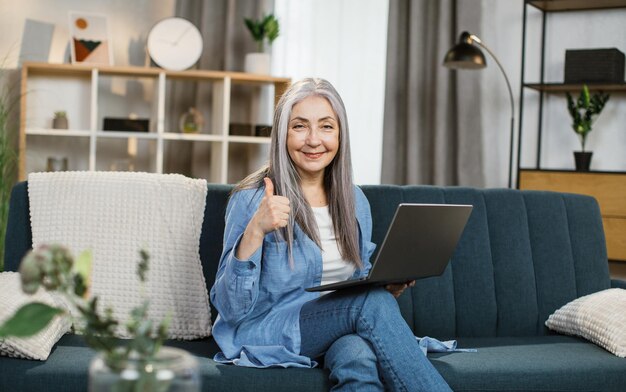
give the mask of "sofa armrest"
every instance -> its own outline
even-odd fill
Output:
[[[611,288],[619,288],[626,289],[626,280],[616,279],[611,279]]]
[[[5,241],[4,267],[5,271],[17,271],[22,258],[32,247],[32,234],[30,222],[30,216],[27,182],[20,182],[15,185],[11,194],[8,218]]]

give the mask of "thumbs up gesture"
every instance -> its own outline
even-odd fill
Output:
[[[265,186],[265,194],[259,205],[257,210],[247,226],[243,236],[235,252],[237,259],[242,260],[247,260],[263,243],[264,238],[266,234],[280,228],[288,225],[290,211],[289,200],[285,197],[274,195],[274,185],[268,177],[264,178]]]
[[[290,207],[289,199],[282,196],[274,195],[274,186],[271,179],[267,178],[264,178],[265,186],[265,194],[252,220],[258,228],[265,234],[266,234],[279,228],[286,227],[289,221]]]

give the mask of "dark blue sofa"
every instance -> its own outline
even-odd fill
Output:
[[[398,299],[404,317],[416,335],[458,340],[460,347],[478,348],[478,353],[456,353],[428,355],[432,362],[455,391],[626,391],[626,361],[582,339],[552,334],[543,323],[553,311],[577,297],[612,287],[626,287],[626,281],[610,281],[602,222],[597,203],[590,197],[558,193],[506,190],[483,190],[470,188],[413,186],[362,186],[371,204],[374,225],[373,242],[380,243],[397,204],[401,202],[472,204],[474,209],[452,261],[442,276],[422,280]],[[213,339],[188,342],[170,341],[170,345],[184,348],[199,357],[204,391],[319,391],[328,389],[327,374],[321,369],[251,369],[217,364],[210,359],[218,349]],[[76,336],[66,335],[58,343],[46,362],[23,360],[0,357],[0,391],[83,391],[87,390],[88,364],[94,353]],[[208,287],[212,286],[221,249],[225,207],[231,186],[209,185],[201,242],[201,257]],[[27,185],[20,182],[13,191],[6,242],[5,269],[16,270],[21,258],[31,246]]]

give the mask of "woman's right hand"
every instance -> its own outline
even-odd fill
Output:
[[[290,203],[288,198],[282,196],[274,195],[274,187],[270,178],[266,177],[264,178],[265,186],[265,194],[256,212],[251,221],[256,225],[256,228],[262,231],[264,235],[277,229],[287,226],[289,220],[290,208]]]
[[[266,234],[280,228],[287,226],[290,212],[289,199],[285,197],[274,195],[274,187],[270,178],[264,178],[265,186],[265,193],[256,212],[250,221],[238,246],[236,252],[236,257],[240,260],[247,260],[262,244]]]

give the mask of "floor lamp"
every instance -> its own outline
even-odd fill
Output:
[[[512,188],[512,172],[514,133],[514,101],[511,86],[508,78],[502,66],[492,51],[482,43],[478,37],[467,32],[463,32],[460,36],[459,41],[455,46],[448,51],[444,59],[443,65],[452,69],[481,69],[487,66],[485,57],[482,52],[474,43],[486,50],[495,61],[504,76],[509,93],[511,109],[510,128],[510,143],[509,160],[508,183],[508,187]]]

